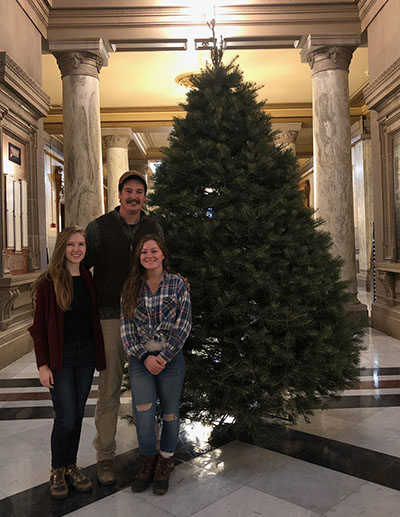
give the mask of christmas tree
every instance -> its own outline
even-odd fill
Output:
[[[200,74],[192,77],[193,86],[182,106],[186,113],[184,118],[175,120],[163,161],[156,172],[155,191],[150,198],[152,213],[164,227],[171,265],[190,280],[194,327],[185,348],[187,369],[182,405],[183,415],[216,425],[228,420],[244,431],[252,431],[261,417],[272,416],[292,421],[318,407],[323,407],[342,390],[351,386],[357,380],[362,327],[345,309],[349,296],[340,277],[341,260],[330,255],[331,237],[319,227],[321,223],[305,205],[298,187],[299,177],[294,154],[274,146],[269,116],[263,112],[263,103],[257,100],[258,86],[245,80],[236,60],[223,64],[221,48],[215,46],[211,53],[211,61]]]

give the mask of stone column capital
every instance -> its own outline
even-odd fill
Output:
[[[98,80],[98,74],[103,66],[107,66],[108,62],[108,54],[102,38],[90,40],[71,40],[49,41],[49,50],[55,55],[62,77],[73,75],[81,75],[94,77]]]
[[[133,137],[133,131],[129,128],[114,128],[110,129],[102,129],[102,137],[106,148],[122,148],[127,149],[129,146],[129,144]]]
[[[275,135],[274,139],[274,143],[277,145],[284,145],[293,144],[297,141],[298,131],[290,130],[282,130],[284,131],[280,131]]]
[[[302,127],[302,122],[298,123],[272,123],[272,130],[277,132],[274,136],[274,144],[277,146],[281,146],[285,149],[291,149],[294,154],[296,154],[296,148],[295,144],[299,133]]]
[[[333,35],[331,36],[317,36],[309,35],[303,42],[301,53],[301,58],[302,62],[308,62],[313,74],[323,71],[332,70],[343,70],[348,71],[354,50],[358,47],[361,42],[360,36]]]

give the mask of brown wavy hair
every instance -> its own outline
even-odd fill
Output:
[[[124,313],[128,318],[133,318],[134,313],[138,304],[141,290],[144,282],[146,269],[142,265],[140,261],[140,254],[145,243],[150,240],[154,240],[164,255],[163,264],[163,269],[170,273],[172,272],[167,258],[168,252],[164,242],[157,234],[149,234],[142,237],[137,246],[135,251],[131,270],[122,290],[121,301],[121,306]]]
[[[54,250],[50,262],[46,271],[39,276],[32,286],[32,293],[35,294],[41,281],[45,279],[54,281],[53,282],[57,305],[64,311],[70,310],[73,298],[73,283],[71,274],[66,265],[65,257],[67,244],[71,236],[78,233],[82,235],[86,241],[86,234],[82,227],[76,226],[71,226],[65,228],[58,234]]]

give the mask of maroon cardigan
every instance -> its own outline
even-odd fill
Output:
[[[48,365],[52,371],[58,372],[62,370],[63,358],[64,336],[64,311],[57,305],[53,282],[44,278],[39,285],[36,295],[36,305],[33,325],[28,329],[33,339],[36,357],[37,367]],[[81,264],[80,271],[83,280],[89,292],[91,299],[93,332],[96,346],[96,370],[104,370],[106,366],[103,336],[100,323],[94,284],[91,273]]]

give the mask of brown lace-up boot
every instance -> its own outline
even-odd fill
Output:
[[[165,458],[159,454],[157,461],[154,475],[153,488],[153,493],[157,495],[163,495],[168,492],[169,484],[169,477],[171,472],[174,468],[173,456]]]
[[[150,457],[146,457],[140,456],[139,461],[139,470],[135,478],[131,487],[133,492],[141,492],[145,490],[149,487],[153,480],[156,462],[157,456],[155,455]]]
[[[113,459],[104,459],[106,460],[101,460],[97,462],[97,479],[99,484],[106,486],[115,484],[117,478]]]
[[[51,470],[50,485],[50,494],[52,498],[57,499],[65,499],[68,495],[68,488],[65,477],[65,467],[56,468]]]
[[[83,473],[77,466],[78,465],[74,464],[67,467],[65,473],[65,477],[68,484],[74,487],[77,491],[84,492],[91,490],[92,486],[91,480],[86,476]]]

